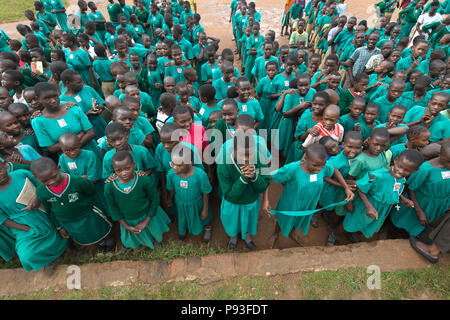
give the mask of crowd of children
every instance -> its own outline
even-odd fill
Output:
[[[219,51],[219,39],[206,35],[195,1],[164,1],[135,0],[132,6],[121,0],[109,0],[107,20],[92,1],[78,0],[80,28],[74,29],[60,0],[40,0],[24,13],[31,25],[16,25],[22,39],[12,39],[0,29],[0,256],[8,262],[16,253],[26,271],[41,269],[51,275],[57,258],[64,252],[75,253],[80,246],[97,244],[102,252],[164,245],[164,235],[174,221],[181,241],[189,234],[200,235],[206,244],[212,236],[211,218],[218,216],[229,239],[228,248],[235,249],[240,237],[252,251],[261,211],[276,221],[271,242],[274,246],[280,234],[299,242],[296,229],[307,235],[310,226],[317,227],[320,213],[328,223],[327,247],[337,244],[345,237],[354,242],[397,228],[428,244],[429,223],[448,212],[450,204],[450,113],[449,2],[418,0],[403,5],[397,22],[390,21],[398,0],[384,0],[376,4],[379,19],[373,27],[367,21],[345,16],[346,5],[343,0],[287,0],[282,21],[281,38],[288,35],[288,44],[280,45],[272,29],[260,34],[261,15],[252,1],[232,0],[230,19],[237,52],[228,47]],[[275,207],[272,188],[282,183],[282,195]],[[211,195],[215,193],[220,202],[220,212],[211,211]],[[113,236],[114,226],[120,225],[120,241]],[[271,167],[277,157],[280,167]]]

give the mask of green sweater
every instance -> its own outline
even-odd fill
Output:
[[[250,204],[256,201],[260,195],[262,193],[267,189],[270,183],[270,175],[262,175],[260,171],[262,167],[267,169],[267,165],[263,164],[258,158],[256,165],[256,173],[254,179],[252,180],[245,178],[238,168],[240,167],[235,163],[232,152],[221,152],[218,157],[227,157],[223,163],[218,163],[217,168],[217,173],[220,186],[223,193],[223,197],[228,201],[234,204],[243,205]]]
[[[67,185],[63,192],[58,195],[52,192],[48,187],[41,185],[38,186],[36,190],[36,195],[45,208],[51,221],[55,227],[60,227],[59,221],[66,223],[74,222],[82,219],[90,214],[92,210],[92,201],[91,197],[96,193],[96,188],[94,184],[86,178],[69,175]]]
[[[115,181],[105,185],[105,197],[113,220],[118,221],[122,219],[134,220],[148,215],[148,216],[153,217],[156,213],[159,203],[159,195],[154,182],[149,176],[138,176],[136,173],[136,179],[134,184],[128,192],[122,191]]]

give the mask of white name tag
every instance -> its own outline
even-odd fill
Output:
[[[442,172],[442,178],[445,179],[449,179],[450,177],[450,171],[444,171],[446,172]]]
[[[258,38],[255,38],[255,43],[259,42],[258,41]]]
[[[395,182],[393,191],[399,191],[401,186],[401,183],[396,183]]]
[[[180,73],[182,73],[182,69],[181,68],[177,68],[177,72]]]
[[[243,112],[247,112],[247,105],[242,105],[242,108]]]
[[[77,102],[81,102],[81,100],[82,100],[80,96],[76,95],[78,96],[75,96],[74,98]]]
[[[66,125],[67,127],[67,124],[65,120],[64,119],[61,119],[57,120],[58,123],[61,128],[65,127]]]
[[[73,54],[70,54],[69,58],[72,59],[73,59]]]
[[[131,189],[131,187],[126,187],[125,189],[124,187],[124,192],[129,192]]]
[[[310,175],[310,182],[316,182],[317,180],[317,174],[312,174],[314,175]]]
[[[202,107],[199,112],[200,115],[203,115],[205,111]]]
[[[181,180],[180,183],[180,187],[183,188],[187,189],[188,187],[188,181],[185,181]]]
[[[75,162],[68,162],[68,165],[69,169],[74,170],[78,169],[77,168],[77,166]]]
[[[285,81],[284,85],[287,87],[289,87],[289,81]]]

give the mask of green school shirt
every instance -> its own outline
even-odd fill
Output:
[[[350,114],[346,114],[342,116],[341,116],[338,122],[340,124],[344,127],[344,132],[351,131],[353,130],[356,123],[362,123],[360,122],[364,121],[363,114],[360,115],[357,120],[352,119],[350,116]]]
[[[289,85],[290,81],[296,78],[295,74],[296,73],[292,72],[290,77],[288,78],[287,78],[281,73],[276,75],[272,83],[272,87],[271,91],[275,93],[280,93],[284,90],[285,90],[289,89]]]
[[[437,142],[445,139],[449,136],[450,126],[450,122],[444,115],[440,114],[430,122],[429,129],[431,135],[429,139],[430,142]],[[404,123],[408,123],[419,120],[423,115],[426,109],[426,108],[419,106],[415,106],[409,110],[406,114],[404,118]],[[423,125],[422,123],[418,125]]]
[[[154,158],[147,148],[139,145],[130,145],[131,149],[131,154],[136,165],[136,171],[147,171],[156,168],[156,162]],[[105,180],[114,173],[112,162],[112,157],[116,152],[115,148],[107,152],[103,159],[103,163],[102,176]]]
[[[112,74],[110,70],[110,68],[112,61],[110,61],[107,57],[101,58],[103,57],[97,57],[95,61],[94,59],[93,66],[93,71],[99,76],[103,83],[104,82],[110,82],[114,81],[113,75]]]
[[[407,138],[405,133],[404,135],[397,139],[393,141],[390,145],[394,145],[406,143],[407,142]],[[378,125],[374,128],[382,127],[386,127],[386,124],[388,123],[383,123]],[[408,128],[408,126],[402,123],[399,123],[397,127],[404,127]]]
[[[373,157],[369,156],[364,152],[362,152],[357,156],[353,160],[349,170],[348,174],[354,177],[358,180],[365,176],[369,171],[373,171],[381,168],[385,168],[390,165],[390,161],[392,157],[392,153],[388,150],[380,153],[377,157]]]
[[[227,92],[230,87],[234,87],[236,85],[232,82],[225,82],[222,76],[220,79],[214,80],[212,84],[216,91],[215,99],[218,100],[222,100],[226,98],[227,98]]]
[[[171,76],[172,77],[175,79],[175,83],[181,82],[185,82],[186,81],[185,77],[183,73],[186,67],[184,64],[181,66],[176,66],[174,65],[165,67],[165,71],[164,73],[165,77]]]
[[[209,122],[209,117],[212,112],[217,111],[215,110],[221,111],[221,105],[217,104],[216,105],[212,107],[208,107],[205,103],[201,103],[201,107],[198,114],[201,118],[202,122],[202,124],[205,128],[208,126]]]
[[[41,202],[55,227],[60,227],[60,222],[69,223],[81,220],[90,214],[92,210],[92,197],[96,191],[95,185],[87,179],[73,175],[67,174],[68,178],[67,185],[61,194],[57,194],[52,191],[47,186],[39,185],[36,189],[36,196]]]
[[[219,68],[219,63],[217,60],[213,66],[210,66],[208,62],[202,64],[201,69],[200,81],[203,82],[204,82],[210,79],[212,80],[213,78],[212,73]]]
[[[218,79],[224,76],[221,69],[219,68],[212,72],[213,80],[213,81]],[[234,77],[239,78],[240,76],[239,70],[235,67],[234,68]]]
[[[379,114],[377,119],[381,122],[384,123],[388,121],[389,119],[388,117],[388,113],[394,106],[399,105],[404,105],[402,97],[397,98],[394,102],[390,102],[387,98],[387,96],[383,96],[373,100],[373,104],[374,103],[379,105]]]
[[[268,59],[263,58],[265,57],[260,57],[256,58],[252,71],[252,74],[258,78],[260,80],[266,76],[267,74],[266,70],[266,66],[269,61],[275,61],[277,64],[277,70],[279,71],[280,68],[278,58],[274,56],[272,56]]]
[[[117,33],[111,34],[107,32],[106,31],[104,43],[106,48],[107,47],[110,51],[111,53],[115,52],[114,40],[117,38]]]
[[[380,121],[376,120],[374,122],[374,127],[372,128],[369,127],[366,122],[364,117],[363,116],[363,121],[359,122],[358,121],[359,126],[363,129],[360,132],[363,137],[363,140],[368,139],[372,131],[377,125],[381,124]]]
[[[417,106],[427,107],[428,106],[428,102],[431,97],[431,95],[428,91],[425,95],[425,96],[418,100],[414,100],[414,91],[408,91],[410,92],[406,92],[401,96],[403,104],[402,105],[406,107],[408,112],[412,107]]]
[[[147,216],[152,217],[155,215],[159,205],[159,194],[156,185],[150,177],[146,176],[140,176],[136,173],[134,183],[129,191],[124,191],[118,186],[118,182],[114,181],[105,185],[105,197],[113,220],[118,221],[123,219],[128,220],[132,220],[142,218]]]
[[[259,100],[253,99],[248,101],[244,103],[245,102],[240,102],[235,99],[239,109],[239,115],[244,114],[249,114],[255,121],[256,122],[262,121],[264,117],[261,107],[258,101]]]
[[[207,174],[202,170],[195,168],[192,176],[188,177],[181,177],[176,174],[171,168],[167,175],[167,190],[170,191],[175,190],[175,202],[180,204],[185,203],[191,203],[196,200],[202,199],[203,194],[207,194],[211,193],[212,189]]]
[[[81,154],[77,158],[73,159],[68,158],[63,154],[60,155],[58,164],[63,172],[76,176],[80,176],[87,175],[89,180],[101,180],[101,166],[100,162],[98,158],[94,152],[89,150],[82,150]]]

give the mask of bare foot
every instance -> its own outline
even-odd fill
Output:
[[[294,229],[289,235],[290,238],[300,245],[303,246],[303,244],[299,238],[298,237]]]

